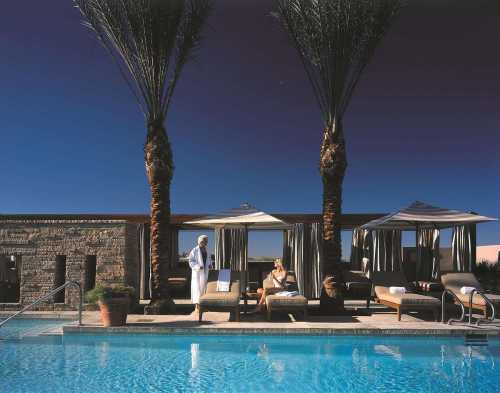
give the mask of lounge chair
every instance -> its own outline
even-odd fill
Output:
[[[469,307],[470,298],[470,294],[464,294],[460,291],[462,287],[473,287],[477,290],[482,292],[491,302],[496,309],[500,306],[500,295],[496,294],[485,293],[481,285],[473,273],[446,273],[441,275],[441,280],[444,287],[454,293],[459,300],[465,307]],[[488,316],[488,305],[483,297],[477,293],[473,295],[472,304],[472,309],[481,310],[485,318]]]
[[[209,271],[209,274],[206,291],[200,298],[199,309],[199,322],[202,321],[203,312],[208,311],[228,311],[232,313],[235,321],[239,322],[240,307],[239,305],[241,293],[240,286],[240,279],[242,272],[231,271],[231,277],[230,288],[228,292],[223,292],[217,291],[218,270]]]
[[[267,320],[271,321],[273,312],[278,311],[298,312],[302,313],[304,319],[307,319],[307,308],[308,302],[307,298],[301,295],[291,296],[282,296],[274,294],[266,297]],[[289,271],[286,280],[287,288],[284,290],[289,291],[298,290],[295,273]],[[273,287],[272,279],[266,278],[263,283],[263,288]]]
[[[353,299],[357,299],[361,298],[366,299],[366,307],[369,308],[371,297],[371,292],[372,284],[363,271],[359,271],[343,270],[342,275],[345,285],[346,293],[347,297]]]
[[[439,299],[433,297],[421,295],[413,292],[411,287],[402,272],[373,272],[372,279],[376,302],[397,310],[397,320],[401,322],[401,314],[406,311],[430,310],[433,312],[435,320],[437,320],[441,303]],[[390,287],[405,287],[407,292],[403,294],[390,294]]]

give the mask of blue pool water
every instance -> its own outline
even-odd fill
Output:
[[[500,392],[500,340],[490,338],[488,346],[466,346],[463,338],[388,337],[318,337],[224,336],[111,335],[73,335],[60,336],[25,336],[21,339],[0,339],[0,392],[59,392],[257,392],[365,392]]]
[[[44,319],[16,318],[7,322],[4,326],[0,327],[0,340],[7,340],[26,338],[26,337],[35,336],[53,329],[59,328],[72,321],[57,319]]]

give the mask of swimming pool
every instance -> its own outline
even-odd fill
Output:
[[[490,338],[488,346],[466,346],[463,338],[396,337],[217,336],[119,335],[82,335],[73,334],[62,336],[31,336],[21,339],[0,341],[0,392],[153,392],[366,392],[498,392],[500,388],[500,340]]]

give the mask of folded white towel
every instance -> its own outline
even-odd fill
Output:
[[[406,288],[404,287],[400,287],[392,286],[388,288],[390,289],[389,290],[390,294],[405,294],[406,292]]]
[[[460,290],[461,294],[467,295],[471,293],[471,292],[477,288],[473,287],[464,286],[463,288],[462,286]]]
[[[275,294],[278,296],[283,296],[290,297],[297,296],[299,295],[298,291],[282,291]]]
[[[220,269],[218,275],[217,288],[215,289],[219,292],[227,292],[229,291],[230,283],[230,273],[231,273],[230,269]]]

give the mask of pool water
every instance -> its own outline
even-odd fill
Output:
[[[14,340],[0,340],[0,392],[114,392],[351,392],[500,392],[500,340],[490,338],[488,346],[466,346],[463,338],[379,337],[213,336],[124,335],[82,335],[72,334],[63,336],[30,336]]]
[[[6,340],[21,339],[26,337],[37,336],[52,329],[60,328],[60,327],[71,322],[71,320],[57,319],[43,319],[21,318],[14,318],[1,327],[0,328],[0,340]]]

